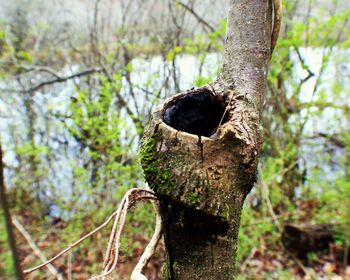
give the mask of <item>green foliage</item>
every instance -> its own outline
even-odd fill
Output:
[[[22,60],[26,62],[31,63],[33,59],[30,53],[26,51],[20,51],[18,52],[17,53],[17,57]]]
[[[40,155],[44,155],[48,154],[49,150],[49,148],[45,146],[39,146],[28,144],[26,144],[22,146],[18,146],[16,149],[16,153],[20,155],[21,156],[32,157],[36,157],[39,161]]]
[[[207,77],[199,76],[195,79],[194,84],[198,87],[200,87],[205,85],[211,82],[212,82],[213,78],[211,77]]]
[[[270,246],[276,246],[276,239],[278,236],[278,231],[276,231],[276,226],[271,222],[271,218],[267,216],[263,217],[260,212],[255,210],[246,205],[243,210],[242,215],[242,224],[239,233],[239,243],[237,259],[238,263],[242,262],[248,256],[249,256],[252,250],[258,248],[260,244],[262,236],[269,236],[269,240],[266,240]]]
[[[345,148],[346,152],[341,160],[343,160],[344,170],[339,172],[339,176],[331,181],[321,180],[316,171],[314,175],[311,179],[311,183],[317,183],[319,187],[319,190],[314,189],[312,195],[318,199],[319,203],[317,211],[314,218],[315,222],[322,223],[330,223],[335,225],[336,235],[336,241],[343,246],[348,246],[350,238],[349,231],[350,233],[350,220],[349,216],[350,210],[350,175],[348,162],[350,158],[349,147],[349,142],[343,142],[347,143]],[[344,140],[349,138],[349,132],[344,135]]]
[[[176,54],[177,54],[181,53],[182,49],[181,47],[177,46],[175,47],[168,52],[166,57],[167,61],[173,61]]]
[[[115,192],[120,187],[127,185],[131,186],[137,182],[141,175],[140,169],[136,163],[134,152],[130,148],[131,143],[124,139],[124,137],[131,139],[131,135],[127,130],[128,124],[121,112],[114,107],[115,101],[114,93],[120,91],[122,86],[121,81],[123,76],[119,74],[113,74],[113,81],[109,81],[103,76],[99,77],[101,85],[98,95],[94,96],[88,91],[77,91],[77,98],[73,98],[70,105],[71,117],[72,123],[66,126],[70,132],[78,142],[87,148],[87,153],[93,163],[93,170],[89,177],[85,169],[77,165],[74,170],[74,175],[86,184],[91,183],[93,188],[87,189],[83,187],[88,193],[90,198],[93,194],[97,195],[101,198],[105,197],[105,192]],[[132,71],[132,64],[128,64],[126,71]],[[117,198],[116,194],[112,194],[111,198]],[[122,132],[127,134],[122,136]]]

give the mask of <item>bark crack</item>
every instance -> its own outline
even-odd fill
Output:
[[[200,151],[201,161],[203,165],[204,160],[204,156],[203,147],[202,139],[200,135],[198,135],[198,144]]]

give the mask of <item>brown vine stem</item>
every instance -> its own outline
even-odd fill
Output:
[[[159,205],[156,197],[153,191],[149,189],[133,188],[128,191],[124,196],[117,210],[101,225],[77,241],[70,245],[68,247],[52,258],[33,268],[25,270],[24,273],[27,274],[31,273],[48,265],[59,258],[67,252],[78,245],[83,241],[106,226],[114,218],[115,221],[110,235],[110,239],[107,250],[104,263],[104,270],[102,274],[91,278],[92,279],[105,279],[116,267],[118,259],[118,252],[120,244],[120,239],[126,216],[128,210],[138,202],[144,200],[150,200],[154,202],[156,213],[156,225],[155,232],[151,240],[144,253],[141,257],[132,274],[131,279],[134,280],[148,280],[142,273],[143,269],[147,266],[149,260],[154,253],[161,236],[161,223]]]
[[[277,42],[279,36],[282,19],[282,0],[273,0],[274,19],[273,24],[273,28],[271,36],[271,57]]]

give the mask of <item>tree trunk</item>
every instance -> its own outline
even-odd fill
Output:
[[[13,261],[16,278],[18,280],[24,279],[20,263],[15,237],[13,230],[12,221],[10,212],[10,208],[9,204],[7,200],[5,184],[4,179],[4,168],[2,148],[1,141],[0,142],[0,206],[2,209],[5,221],[5,225],[6,229],[7,237],[12,255],[12,259]]]
[[[168,99],[155,110],[141,143],[141,162],[148,184],[156,193],[160,201],[167,258],[164,273],[164,279],[234,279],[237,240],[242,206],[245,198],[255,183],[258,158],[262,142],[260,127],[260,119],[262,100],[265,91],[267,68],[271,50],[271,2],[267,0],[231,0],[228,18],[226,42],[223,67],[219,79],[209,85],[177,94]]]

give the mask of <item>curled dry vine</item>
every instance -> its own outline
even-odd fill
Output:
[[[273,52],[277,42],[279,36],[282,18],[282,0],[273,0],[273,25],[271,37],[271,56]]]
[[[154,252],[162,234],[161,227],[161,221],[159,205],[156,195],[151,189],[133,188],[126,192],[117,210],[101,225],[80,239],[69,246],[51,259],[33,268],[25,270],[24,273],[27,274],[31,273],[48,265],[59,258],[86,239],[106,226],[114,217],[114,222],[103,265],[103,271],[100,275],[92,277],[91,280],[106,279],[115,269],[118,262],[118,253],[119,251],[121,234],[125,223],[127,213],[130,208],[136,205],[137,202],[149,200],[153,202],[156,214],[156,222],[155,231],[151,240],[140,258],[131,275],[131,280],[148,280],[142,272],[147,265]]]

